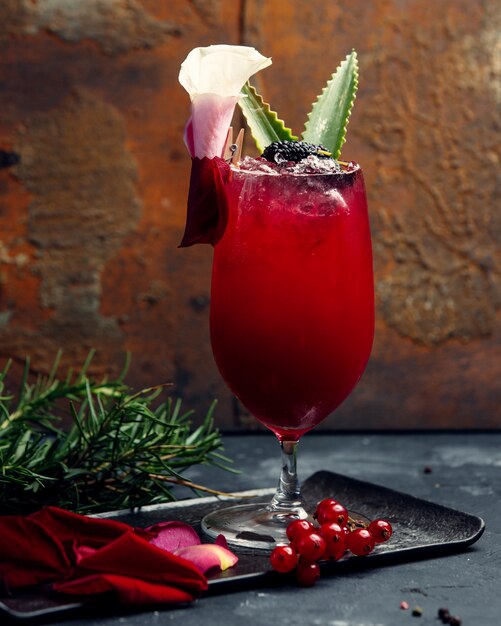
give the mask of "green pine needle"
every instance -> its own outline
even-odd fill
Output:
[[[222,449],[221,437],[214,424],[215,401],[210,407],[202,424],[194,430],[191,423],[192,411],[182,411],[181,400],[168,397],[162,400],[167,384],[145,389],[136,393],[124,383],[125,370],[116,380],[95,382],[87,373],[92,357],[91,353],[78,374],[58,378],[59,354],[49,375],[38,377],[34,383],[29,383],[29,361],[26,362],[21,388],[17,398],[3,390],[10,362],[0,374],[0,514],[28,513],[46,505],[52,505],[83,513],[94,513],[176,500],[171,488],[179,484],[196,492],[214,492],[183,477],[183,472],[193,465],[210,464],[231,471],[231,461],[219,453]],[[60,422],[64,414],[71,418],[71,425],[65,430]]]

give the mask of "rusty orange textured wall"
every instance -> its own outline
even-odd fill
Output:
[[[349,400],[323,425],[329,428],[501,427],[501,222],[500,197],[501,7],[493,0],[377,0],[327,1],[201,0],[2,0],[0,7],[0,149],[18,154],[20,163],[0,171],[0,359],[13,358],[18,364],[30,353],[34,371],[48,371],[58,348],[64,349],[64,365],[78,366],[91,348],[96,348],[95,374],[119,372],[126,351],[133,353],[129,381],[139,387],[172,380],[177,394],[202,414],[213,397],[220,398],[219,423],[224,428],[253,428],[257,425],[228,393],[213,363],[208,335],[211,247],[176,248],[182,234],[190,161],[181,140],[189,108],[187,95],[177,83],[178,66],[192,47],[222,42],[252,44],[275,62],[254,81],[287,123],[300,133],[312,102],[339,61],[354,47],[358,51],[361,69],[360,89],[342,156],[359,161],[365,169],[372,221],[376,280],[377,329],[372,359],[360,385]]]

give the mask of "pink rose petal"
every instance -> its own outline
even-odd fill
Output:
[[[193,527],[188,524],[178,521],[165,521],[149,527],[145,530],[154,535],[148,542],[159,548],[189,561],[203,574],[212,569],[217,569],[223,571],[237,563],[238,557],[228,549],[226,539],[222,534],[217,537],[215,544],[202,544],[199,537]]]
[[[204,574],[210,570],[216,568],[223,571],[234,565],[238,562],[238,557],[226,548],[219,545],[211,544],[201,544],[182,548],[176,550],[175,554],[189,561]]]
[[[150,541],[151,544],[169,552],[175,552],[179,549],[200,544],[201,542],[195,530],[188,524],[178,521],[169,521],[156,524],[145,529],[156,535]]]

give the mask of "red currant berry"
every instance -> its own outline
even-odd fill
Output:
[[[347,547],[355,556],[366,556],[374,549],[375,543],[373,535],[366,528],[361,528],[353,531],[347,536]]]
[[[326,549],[323,557],[333,560],[338,560],[343,556],[346,549],[346,535],[344,530],[338,523],[332,522],[323,524],[318,531],[325,541],[326,545]]]
[[[271,565],[274,570],[281,573],[287,573],[292,571],[296,567],[298,555],[291,546],[278,546],[271,552],[270,559]]]
[[[313,586],[320,576],[320,570],[318,564],[310,562],[306,560],[300,559],[297,566],[296,573],[296,578],[300,585],[306,587]]]
[[[371,522],[368,527],[369,532],[373,535],[376,543],[382,543],[388,541],[392,535],[393,531],[391,524],[387,521],[382,519],[376,519]]]
[[[334,504],[326,505],[319,509],[317,515],[317,520],[320,525],[325,523],[334,522],[340,525],[345,525],[348,520],[348,511],[341,503],[335,502]]]
[[[313,517],[318,520],[318,515],[321,514],[324,509],[329,508],[334,505],[339,503],[334,499],[330,498],[326,498],[319,502],[317,506]]]
[[[304,534],[308,534],[314,530],[313,524],[307,520],[296,519],[290,523],[287,527],[286,531],[287,537],[291,543],[295,542]]]
[[[326,548],[326,543],[322,536],[316,532],[311,532],[308,534],[304,534],[299,537],[295,543],[295,547],[299,555],[305,559],[311,561],[316,561],[322,558]]]

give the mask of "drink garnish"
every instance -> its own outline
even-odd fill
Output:
[[[242,87],[253,74],[271,64],[271,59],[265,57],[252,47],[223,45],[194,48],[188,55],[180,68],[179,81],[189,94],[191,102],[191,115],[185,127],[185,143],[192,158],[205,158],[222,157],[228,131],[236,104],[239,99]]]
[[[229,137],[229,129],[235,105],[239,104],[258,148],[265,158],[276,164],[300,161],[311,156],[338,158],[346,136],[346,132],[358,85],[358,64],[356,52],[352,51],[338,67],[313,105],[300,141],[248,82],[250,76],[271,64],[271,59],[265,57],[253,48],[242,46],[217,45],[193,49],[181,66],[179,81],[188,92],[191,100],[191,114],[185,129],[184,140],[192,159],[192,167],[188,200],[186,227],[180,247],[201,243],[216,244],[224,233],[229,207],[224,187],[231,171],[230,165],[238,162],[240,149],[227,150],[235,145]]]
[[[314,103],[306,121],[302,139],[309,143],[323,146],[335,159],[339,158],[342,146],[345,142],[348,122],[352,110],[358,87],[358,61],[357,54],[354,49],[339,65]],[[256,91],[253,87],[246,83],[241,91],[245,97],[240,99],[238,103],[245,117],[257,146],[261,153],[271,143],[277,141],[293,141],[297,139],[292,132]]]
[[[180,247],[185,247],[200,243],[208,243],[215,245],[219,240],[224,232],[226,226],[228,213],[228,202],[225,190],[225,185],[231,170],[230,165],[220,157],[202,158],[194,157],[192,163],[187,208],[187,216],[185,230]]]
[[[237,163],[240,161],[242,153],[244,136],[244,129],[240,129],[240,130],[234,142],[233,137],[233,129],[234,128],[230,127],[226,141],[223,157],[226,162],[233,163],[233,162]]]
[[[267,160],[278,164],[288,162],[298,162],[311,155],[315,155],[324,158],[333,156],[324,146],[311,144],[304,141],[284,141],[276,141],[267,146],[262,153],[262,157]]]
[[[271,108],[269,104],[265,102],[263,98],[248,81],[242,88],[242,96],[238,103],[243,113],[258,149],[261,153],[270,144],[275,141],[297,140],[298,139],[279,117]]]
[[[179,81],[188,92],[191,100],[191,115],[185,127],[184,140],[192,159],[192,167],[188,200],[186,227],[180,247],[190,246],[196,243],[210,243],[215,245],[224,231],[228,207],[224,186],[231,168],[223,158],[231,119],[243,85],[251,75],[271,64],[271,59],[264,57],[254,48],[243,46],[215,45],[192,50],[181,65]]]

